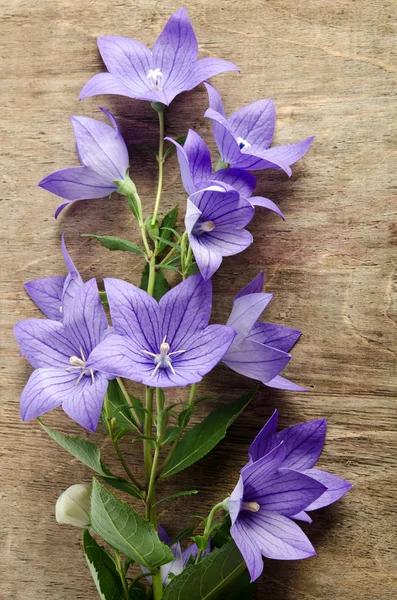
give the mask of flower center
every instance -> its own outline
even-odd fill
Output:
[[[80,382],[83,376],[91,376],[93,384],[94,382],[94,370],[86,368],[86,359],[83,351],[80,345],[80,351],[81,357],[75,356],[70,357],[69,362],[72,366],[66,368],[67,371],[71,371],[76,369],[81,371],[81,372],[76,382],[76,386]]]
[[[247,511],[255,513],[259,511],[260,507],[260,505],[256,502],[243,502],[242,505],[241,510],[247,510]]]
[[[165,369],[169,368],[175,376],[175,371],[173,367],[171,357],[185,352],[185,350],[170,352],[170,345],[166,341],[166,336],[165,336],[160,346],[160,352],[156,354],[145,350],[141,350],[142,353],[148,356],[152,357],[155,367],[151,375],[152,377],[156,374],[159,369]]]
[[[153,70],[149,69],[146,76],[150,83],[151,83],[153,87],[153,91],[157,91],[157,90],[161,91],[162,88],[160,88],[160,83],[163,77],[163,74],[159,68],[157,68]]]
[[[192,232],[194,235],[199,236],[203,235],[204,233],[213,231],[215,228],[215,223],[212,221],[207,221],[203,222],[199,221],[194,225]]]
[[[250,148],[251,148],[251,144],[246,140],[240,137],[237,137],[236,140],[239,146],[240,151],[244,153],[245,152]]]

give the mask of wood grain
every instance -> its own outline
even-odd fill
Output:
[[[276,142],[285,144],[315,134],[317,139],[308,155],[293,168],[294,176],[268,172],[259,174],[259,192],[278,202],[287,217],[286,223],[259,209],[251,227],[256,243],[238,258],[226,260],[214,280],[215,294],[214,319],[226,319],[235,291],[265,267],[267,290],[276,293],[265,319],[304,329],[304,335],[295,349],[286,375],[311,390],[304,395],[262,389],[248,412],[232,427],[228,440],[197,466],[164,486],[164,493],[194,483],[208,507],[234,486],[237,467],[244,465],[248,444],[275,406],[280,410],[282,427],[325,415],[329,421],[328,441],[319,465],[354,482],[353,491],[335,506],[320,510],[307,530],[319,557],[294,563],[267,562],[257,597],[275,600],[390,600],[397,597],[396,478],[397,305],[396,244],[396,84],[397,74],[395,1],[227,0],[186,2],[199,39],[201,56],[219,56],[239,64],[242,74],[225,74],[214,79],[230,112],[261,97],[273,97],[278,111]],[[18,398],[31,369],[19,355],[11,330],[16,320],[40,316],[21,286],[28,279],[64,273],[59,234],[65,230],[70,251],[84,278],[118,276],[137,282],[140,258],[106,251],[80,233],[104,233],[131,237],[137,233],[122,200],[87,201],[71,207],[56,223],[52,217],[58,199],[35,186],[40,179],[55,169],[77,164],[69,114],[99,115],[96,107],[103,104],[115,113],[130,144],[157,141],[156,116],[146,103],[113,96],[77,101],[82,85],[103,67],[94,41],[98,35],[126,35],[151,44],[172,12],[180,6],[176,1],[35,0],[3,0],[0,7],[1,99],[1,324],[2,348],[0,540],[1,600],[95,600],[97,596],[81,552],[80,531],[55,524],[54,503],[60,492],[72,483],[89,481],[90,474],[49,439],[35,423],[21,424]],[[208,102],[203,87],[177,98],[167,116],[167,134],[178,137],[192,127],[211,141],[209,123],[202,117]],[[156,170],[151,156],[132,151],[130,169],[149,210],[155,194]],[[220,369],[199,390],[217,392],[224,403],[250,388],[248,380]],[[205,511],[199,497],[176,500],[173,511],[165,508],[161,519],[172,533],[189,522],[189,514]],[[185,201],[175,157],[167,163],[163,210]],[[47,422],[69,432],[82,433],[59,410],[47,417]],[[142,465],[139,451],[127,449],[134,470]],[[201,417],[216,402],[201,405]],[[101,432],[94,437],[103,444]]]

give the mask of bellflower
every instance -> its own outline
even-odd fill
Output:
[[[81,167],[71,167],[54,172],[40,181],[39,186],[67,200],[56,209],[55,218],[70,202],[80,200],[102,198],[118,190],[120,183],[124,181],[129,164],[128,150],[116,121],[112,114],[102,107],[101,109],[111,122],[112,126],[88,117],[71,116],[71,120],[76,140],[77,152],[81,163]]]
[[[189,242],[201,274],[204,279],[209,279],[219,267],[224,256],[234,255],[246,249],[253,241],[252,235],[244,228],[254,216],[254,210],[249,201],[242,198],[237,191],[226,191],[218,186],[214,186],[192,194],[187,201],[185,224]]]
[[[227,118],[220,94],[212,85],[206,83],[209,99],[210,107],[204,115],[212,120],[214,137],[216,142],[223,162],[231,166],[242,169],[257,170],[268,168],[283,169],[288,175],[292,174],[290,166],[300,159],[308,150],[314,138],[310,137],[298,143],[281,146],[270,147],[274,133],[276,118],[274,103],[269,99],[263,99],[248,105],[235,112]]]
[[[63,311],[67,310],[67,306],[73,298],[78,290],[83,286],[83,281],[66,248],[65,241],[65,235],[63,232],[61,246],[64,259],[68,272],[68,276],[59,276],[36,279],[24,284],[25,290],[38,307],[49,319],[57,321],[62,321],[63,315]]]
[[[285,456],[281,467],[301,472],[322,483],[326,488],[323,494],[303,511],[292,518],[312,522],[306,511],[312,511],[327,506],[341,498],[352,486],[349,482],[330,473],[318,469],[314,467],[322,451],[325,441],[327,424],[325,419],[315,420],[289,427],[278,433],[276,432],[278,417],[277,409],[272,416],[264,426],[251,445],[249,452],[250,462],[256,462],[282,442],[285,447]]]
[[[238,373],[260,381],[270,387],[294,391],[305,391],[305,389],[278,375],[288,363],[291,358],[289,351],[301,335],[300,331],[276,324],[257,322],[258,318],[272,299],[273,294],[262,293],[264,277],[263,271],[235,296],[233,308],[226,325],[234,328],[238,333],[222,360],[227,366]]]
[[[109,72],[94,75],[81,90],[80,99],[101,94],[116,94],[138,99],[158,102],[168,105],[180,93],[192,89],[210,77],[228,71],[240,71],[233,63],[215,58],[206,58],[198,60],[198,42],[185,8],[181,8],[171,16],[151,50],[136,40],[118,36],[99,37],[97,42],[100,54]]]
[[[229,347],[236,333],[231,327],[220,325],[208,325],[212,303],[212,286],[210,281],[204,281],[200,275],[194,275],[173,288],[162,297],[159,303],[147,293],[133,285],[117,279],[105,279],[105,286],[115,333],[109,334],[103,342],[94,350],[87,363],[88,368],[106,373],[110,377],[120,376],[155,387],[165,387],[184,386],[197,382],[219,362]]]
[[[165,138],[176,146],[182,181],[186,192],[190,195],[199,190],[215,185],[222,185],[226,191],[237,190],[243,199],[248,199],[252,206],[261,206],[278,213],[284,220],[284,215],[274,202],[267,198],[259,196],[252,196],[256,185],[256,180],[254,176],[243,169],[229,168],[222,169],[212,172],[212,165],[210,151],[202,138],[195,132],[189,129],[187,137],[183,146],[171,138]]]
[[[64,312],[63,322],[43,319],[29,319],[18,322],[14,329],[14,334],[23,355],[35,369],[24,389],[21,398],[21,415],[24,422],[37,417],[61,405],[64,411],[79,424],[91,431],[96,429],[108,383],[108,377],[88,365],[91,352],[105,337],[108,331],[108,324],[98,291],[95,279],[91,279],[79,289]]]

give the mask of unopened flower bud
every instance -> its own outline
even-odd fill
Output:
[[[82,528],[87,528],[90,524],[90,514],[91,490],[92,486],[87,484],[75,484],[70,487],[60,495],[56,503],[55,511],[57,523],[71,525]]]

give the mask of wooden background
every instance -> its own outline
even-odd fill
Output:
[[[199,40],[201,56],[219,56],[239,64],[242,74],[225,74],[214,79],[229,112],[262,97],[273,97],[278,111],[276,142],[286,143],[317,135],[310,153],[293,168],[293,176],[266,171],[259,174],[257,191],[277,201],[288,218],[286,222],[259,208],[251,227],[256,243],[239,257],[226,260],[215,277],[214,319],[225,320],[235,292],[265,267],[267,291],[276,293],[265,319],[305,330],[285,375],[310,389],[307,395],[261,389],[252,406],[231,429],[227,440],[197,466],[166,484],[162,491],[198,487],[202,498],[180,499],[161,515],[171,534],[189,523],[189,514],[203,512],[232,489],[249,444],[275,406],[281,411],[281,426],[326,416],[329,423],[328,440],[319,465],[354,482],[355,488],[337,505],[318,511],[307,530],[319,557],[299,562],[266,562],[257,597],[275,600],[390,600],[397,597],[396,483],[396,314],[396,85],[397,73],[395,3],[391,0],[270,0],[200,0],[186,2]],[[107,252],[81,233],[107,233],[135,239],[136,231],[125,202],[117,199],[81,202],[69,208],[56,223],[52,216],[59,199],[36,187],[38,181],[53,170],[78,164],[69,114],[81,114],[102,118],[96,107],[103,104],[114,112],[129,143],[157,142],[156,116],[147,103],[119,97],[92,98],[79,103],[77,97],[84,83],[103,68],[94,40],[101,35],[126,35],[151,45],[170,14],[180,6],[177,1],[2,0],[0,4],[1,106],[1,279],[2,391],[0,407],[1,486],[0,491],[0,598],[6,600],[93,600],[97,598],[80,546],[80,531],[55,524],[54,504],[59,493],[74,482],[89,482],[91,474],[44,435],[36,422],[21,424],[18,398],[31,370],[13,341],[12,326],[18,319],[40,316],[21,286],[28,279],[65,273],[59,246],[61,232],[65,230],[70,251],[84,278],[118,276],[137,283],[141,265],[138,257]],[[176,99],[167,115],[167,134],[178,137],[192,127],[211,141],[209,123],[202,117],[208,102],[202,86]],[[132,151],[131,170],[148,211],[155,195],[156,164],[149,155]],[[218,392],[221,404],[250,389],[250,381],[220,368],[199,389]],[[166,164],[163,210],[185,201],[175,157]],[[45,420],[65,432],[82,432],[58,410]],[[136,447],[128,453],[135,470],[142,464]],[[201,405],[200,417],[217,403],[211,401]],[[93,437],[103,444],[102,432]]]

